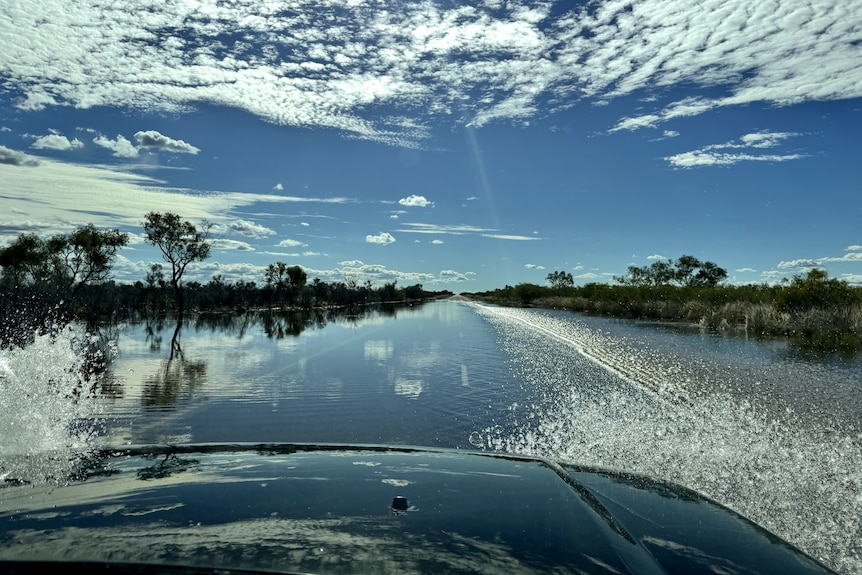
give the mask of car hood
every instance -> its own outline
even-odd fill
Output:
[[[527,457],[471,452],[368,446],[240,444],[137,447],[102,453],[79,478],[62,485],[27,485],[8,481],[0,490],[0,559],[7,572],[44,569],[44,562],[64,562],[81,570],[135,565],[144,570],[192,567],[298,573],[727,573],[831,573],[826,568],[783,541],[726,508],[688,489],[634,475]]]

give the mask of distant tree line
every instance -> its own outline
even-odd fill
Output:
[[[862,350],[862,288],[852,286],[845,281],[829,278],[825,270],[815,269],[777,285],[758,284],[730,285],[724,283],[728,272],[710,261],[703,262],[692,256],[682,256],[676,260],[659,261],[644,267],[631,266],[625,275],[615,278],[616,284],[592,283],[576,287],[569,272],[555,271],[546,275],[547,285],[523,283],[490,291],[463,295],[501,305],[555,308],[625,318],[695,322],[709,330],[743,329],[754,335],[789,336],[805,344],[825,349]]]
[[[208,259],[211,249],[208,224],[199,227],[173,213],[149,212],[142,223],[146,241],[159,249],[165,262],[150,265],[144,278],[133,283],[118,283],[111,279],[111,271],[117,251],[128,243],[128,235],[113,229],[99,229],[90,223],[69,233],[44,238],[28,233],[22,234],[9,245],[0,250],[0,346],[23,344],[34,333],[78,319],[93,325],[105,319],[142,315],[173,314],[181,319],[186,310],[240,312],[252,309],[275,309],[358,306],[380,302],[406,302],[450,295],[448,291],[428,292],[419,284],[399,288],[394,281],[378,286],[351,277],[329,284],[316,278],[308,282],[305,269],[280,262],[269,264],[260,284],[254,281],[227,282],[218,274],[206,283],[182,281],[188,265]]]
[[[629,266],[626,275],[613,278],[623,285],[642,286],[676,285],[682,287],[713,287],[718,285],[727,278],[727,271],[710,261],[702,262],[696,257],[688,255],[684,255],[675,260],[657,261],[650,265],[641,267]]]

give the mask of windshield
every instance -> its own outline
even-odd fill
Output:
[[[853,2],[634,0],[550,1],[192,0],[184,2],[8,0],[0,7],[0,406],[0,475],[8,484],[70,481],[106,452],[120,447],[234,443],[374,444],[523,454],[630,471],[696,489],[739,512],[842,574],[862,570],[860,561],[862,365],[862,287],[858,139],[862,90],[862,7]]]

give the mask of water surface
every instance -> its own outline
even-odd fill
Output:
[[[199,317],[181,326],[178,350],[171,345],[175,324],[138,322],[120,326],[111,334],[118,354],[92,406],[102,425],[97,439],[80,432],[63,439],[82,418],[81,401],[65,412],[56,405],[56,383],[74,371],[77,359],[48,341],[3,359],[7,393],[2,399],[7,416],[0,429],[6,440],[0,451],[23,448],[40,451],[48,440],[69,451],[95,445],[232,442],[309,442],[394,444],[516,452],[632,471],[683,484],[730,506],[843,573],[862,573],[862,433],[862,364],[859,359],[800,354],[786,340],[747,340],[743,334],[711,334],[689,328],[596,318],[555,311],[499,308],[452,302],[437,302],[420,306],[373,310],[357,315]],[[19,433],[24,421],[32,433]]]

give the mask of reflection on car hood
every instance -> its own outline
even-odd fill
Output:
[[[43,568],[37,561],[196,566],[211,568],[313,573],[689,573],[827,573],[831,572],[786,543],[725,508],[687,489],[641,477],[531,458],[495,454],[368,446],[244,445],[144,447],[104,453],[80,479],[63,486],[4,485],[0,490],[0,573]]]

